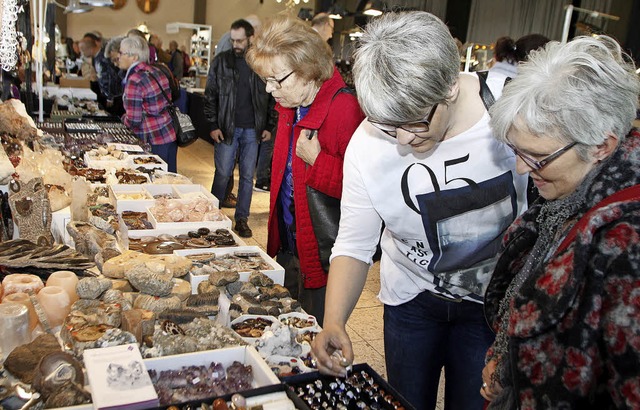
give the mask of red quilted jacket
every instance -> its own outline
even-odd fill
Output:
[[[342,191],[343,167],[344,154],[352,134],[364,118],[355,96],[349,93],[336,93],[346,85],[336,69],[332,78],[324,82],[306,116],[293,127],[296,110],[276,105],[279,117],[273,154],[270,199],[270,211],[268,225],[268,238],[267,251],[272,257],[280,250],[281,246],[277,209],[277,202],[284,174],[292,128],[294,133],[294,152],[292,165],[297,242],[297,249],[305,288],[317,288],[325,286],[327,282],[327,274],[322,268],[319,258],[318,248],[310,218],[306,195],[306,185],[329,195],[340,199]],[[321,150],[313,166],[307,167],[305,162],[295,155],[295,145],[302,129],[317,129]]]

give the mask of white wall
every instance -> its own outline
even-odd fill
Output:
[[[264,21],[275,14],[288,10],[285,6],[286,0],[282,0],[281,4],[273,0],[262,0],[262,5],[260,0],[207,0],[207,15],[206,19],[207,23],[213,26],[213,34],[212,43],[216,44],[221,36],[228,31],[233,22],[250,14],[254,14]],[[312,8],[312,13],[315,9],[315,0],[309,0],[307,4],[301,0],[299,5],[294,8],[290,11],[296,15],[301,7]]]
[[[87,32],[97,30],[107,37],[126,34],[128,30],[145,22],[149,28],[150,32],[159,34],[163,42],[163,47],[168,48],[169,41],[176,40],[181,45],[188,45],[191,31],[182,29],[178,34],[167,34],[165,29],[166,23],[174,22],[193,23],[194,5],[194,0],[160,0],[157,10],[150,14],[146,14],[139,10],[135,0],[128,0],[125,6],[117,11],[110,8],[95,8],[92,12],[80,14],[67,14],[67,35],[78,41]],[[255,14],[263,20],[280,12],[287,10],[285,6],[286,0],[279,3],[273,0],[252,0],[207,0],[206,20],[205,24],[213,26],[212,46],[216,44],[219,39],[229,28],[232,22],[251,14]],[[301,7],[315,9],[315,0],[310,0],[306,4],[301,0],[300,4],[291,11],[296,15]]]
[[[79,14],[67,14],[67,36],[79,41],[86,32],[97,30],[106,38],[125,34],[129,29],[137,27],[140,23],[146,23],[151,33],[157,33],[163,41],[163,48],[168,48],[170,40],[175,40],[181,45],[188,45],[191,34],[190,30],[182,30],[177,34],[166,34],[166,23],[173,22],[193,23],[194,5],[193,0],[161,0],[156,10],[150,14],[143,13],[138,7],[135,0],[128,0],[125,6],[117,11],[107,7],[97,7],[91,12]]]

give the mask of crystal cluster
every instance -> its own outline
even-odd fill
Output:
[[[150,370],[149,373],[159,398],[160,404],[165,405],[209,398],[250,389],[253,378],[252,367],[236,361],[225,370],[222,364],[213,362],[206,366],[193,366],[183,367],[179,370],[172,370],[160,371]]]

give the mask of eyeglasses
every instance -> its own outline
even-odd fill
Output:
[[[133,56],[137,54],[130,52],[125,52],[119,51],[118,54],[120,56],[122,55]]]
[[[507,146],[512,149],[514,153],[522,159],[528,166],[537,171],[541,169],[570,149],[575,146],[578,142],[573,142],[554,152],[543,159],[538,161],[527,155],[523,153],[510,143],[506,143]]]
[[[247,40],[247,37],[246,37],[242,39],[230,39],[231,44],[241,44]]]
[[[380,123],[370,121],[371,124],[393,138],[397,138],[397,129],[401,129],[408,132],[415,134],[423,133],[427,133],[430,129],[430,125],[438,105],[436,102],[432,107],[429,113],[426,118],[422,121],[407,124],[399,125],[382,124]]]
[[[289,73],[280,79],[272,78],[266,78],[260,77],[261,80],[266,84],[270,84],[270,83],[277,89],[283,88],[282,87],[282,83],[288,78],[296,71],[294,70]]]

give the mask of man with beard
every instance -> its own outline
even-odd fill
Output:
[[[247,20],[236,20],[231,26],[230,35],[232,49],[221,53],[215,57],[209,71],[205,92],[204,114],[210,125],[210,134],[215,146],[214,159],[215,171],[211,192],[221,203],[225,200],[227,184],[232,177],[236,156],[238,156],[240,176],[235,214],[235,229],[241,237],[252,237],[252,232],[247,223],[251,203],[254,173],[257,159],[259,142],[269,140],[276,124],[275,102],[266,91],[265,83],[250,69],[245,60],[245,54],[254,33],[254,28]]]

